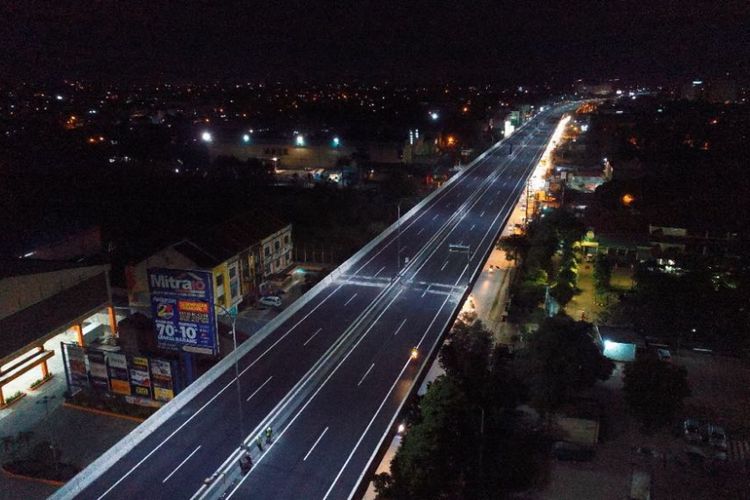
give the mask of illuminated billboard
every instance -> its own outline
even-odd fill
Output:
[[[213,277],[211,272],[205,271],[154,268],[148,270],[148,277],[153,318],[158,343],[161,348],[213,355],[217,354],[218,349],[213,292]]]

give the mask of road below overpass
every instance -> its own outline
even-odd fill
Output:
[[[134,446],[121,445],[115,459],[96,461],[56,495],[60,498],[174,498],[209,497],[302,499],[349,498],[357,489],[418,377],[458,310],[466,290],[484,262],[565,109],[553,108],[538,114],[509,139],[491,149],[399,221],[398,228],[377,241],[310,294],[300,307],[280,316],[280,324],[238,360],[239,389],[232,364],[157,427],[137,439]],[[248,475],[239,476],[237,462],[241,437],[250,448],[255,465]],[[269,425],[273,430],[273,442],[259,450],[254,439]],[[409,354],[415,345],[421,354],[414,360]],[[215,479],[207,487],[203,481],[214,474]],[[469,251],[450,251],[451,246]]]

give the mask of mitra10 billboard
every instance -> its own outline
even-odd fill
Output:
[[[153,317],[158,343],[161,348],[204,354],[216,355],[218,349],[213,292],[213,277],[211,272],[201,271],[157,268],[148,270],[149,285]]]

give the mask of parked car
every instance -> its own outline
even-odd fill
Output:
[[[553,454],[558,460],[565,461],[589,461],[593,459],[594,455],[593,449],[572,443],[562,441],[554,442],[553,449]]]
[[[268,296],[264,296],[259,299],[259,303],[263,305],[273,307],[277,307],[275,308],[281,307],[282,303],[281,299],[277,296],[270,295]]]
[[[671,362],[671,354],[669,350],[661,348],[657,349],[657,355],[659,360],[662,361],[667,362]]]
[[[722,450],[727,450],[728,446],[728,441],[726,433],[723,428],[717,425],[713,424],[708,424],[706,427],[706,434],[709,445],[717,449]]]
[[[701,427],[700,422],[694,419],[686,419],[683,423],[683,434],[686,440],[691,443],[700,443],[703,439],[701,432]]]

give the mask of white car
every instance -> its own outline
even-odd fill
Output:
[[[282,303],[280,297],[276,296],[264,296],[259,299],[259,303],[266,306],[275,307],[281,307]]]

